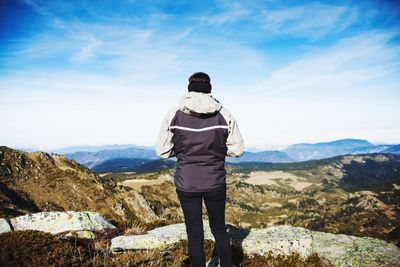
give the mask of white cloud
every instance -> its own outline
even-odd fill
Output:
[[[249,90],[243,95],[236,95],[234,102],[241,101],[244,105],[236,110],[239,121],[247,141],[248,146],[263,148],[278,146],[284,147],[293,143],[326,141],[344,138],[364,138],[375,142],[390,143],[399,143],[400,111],[396,103],[400,102],[399,81],[400,64],[398,64],[399,52],[399,46],[390,42],[396,36],[392,33],[376,31],[343,39],[325,49],[313,49],[287,65],[271,72],[263,82]]]
[[[287,7],[280,9],[270,9],[272,8],[261,9],[257,19],[268,34],[277,35],[288,35],[313,38],[311,39],[316,39],[331,33],[336,33],[342,31],[356,21],[357,17],[357,11],[353,8],[347,6],[329,5],[321,4],[309,4],[292,7]]]
[[[77,144],[133,143],[139,144],[154,145],[156,134],[160,127],[162,118],[171,105],[180,97],[180,92],[173,88],[163,88],[148,90],[144,88],[125,87],[123,82],[115,79],[83,76],[76,74],[63,75],[65,76],[54,77],[50,76],[46,79],[20,82],[16,84],[12,82],[8,83],[2,82],[1,87],[13,86],[13,90],[0,92],[0,97],[3,101],[0,105],[0,119],[3,125],[0,135],[3,144],[18,146],[28,146],[42,148],[53,148]]]
[[[259,41],[271,40],[278,37],[299,38],[297,37],[306,38],[312,41],[334,34],[343,32],[361,19],[366,19],[370,14],[360,13],[358,6],[344,5],[331,5],[319,3],[309,3],[292,6],[274,2],[258,1],[223,1],[218,1],[217,11],[210,14],[201,15],[199,20],[222,31],[221,34],[234,34],[233,39],[241,39],[241,36],[246,38],[250,43],[252,39]]]
[[[345,92],[350,89],[355,89],[361,86],[365,88],[370,82],[378,78],[393,75],[400,71],[398,62],[400,46],[387,44],[395,36],[391,33],[380,32],[376,31],[347,38],[340,40],[337,44],[325,49],[314,49],[307,54],[292,62],[286,66],[272,72],[264,82],[258,86],[258,90],[262,90],[269,95],[274,94],[288,93],[298,95],[307,92],[313,92],[323,94],[329,94],[333,90]]]
[[[236,22],[242,19],[248,19],[248,18],[250,14],[250,10],[245,7],[241,4],[237,2],[233,2],[229,1],[227,4],[226,2],[222,4],[223,7],[222,12],[216,12],[216,14],[206,16],[202,18],[203,21],[210,25],[214,26],[219,27],[223,25]]]
[[[74,38],[82,42],[82,44],[79,49],[77,53],[73,56],[74,59],[78,61],[84,61],[91,58],[95,56],[95,49],[99,47],[102,43],[101,41],[92,34],[83,32],[75,35]]]

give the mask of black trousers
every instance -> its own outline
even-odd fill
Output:
[[[231,267],[232,263],[229,237],[226,230],[225,219],[226,191],[226,184],[225,184],[215,190],[207,192],[188,192],[182,191],[176,188],[176,192],[178,196],[183,211],[188,239],[188,251],[190,262],[193,267],[204,267],[206,262],[203,244],[204,236],[202,216],[202,200],[204,200],[208,215],[210,229],[214,237],[216,244],[217,253],[222,267]]]

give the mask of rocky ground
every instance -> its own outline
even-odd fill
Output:
[[[363,157],[357,156],[345,156],[307,168],[301,168],[276,171],[263,170],[247,171],[236,167],[228,173],[227,180],[228,187],[226,214],[227,222],[242,227],[262,227],[278,225],[288,225],[304,227],[311,230],[381,238],[400,246],[400,228],[398,224],[400,217],[400,173],[396,182],[388,181],[371,187],[367,182],[349,190],[350,181],[356,179],[353,169],[355,163],[359,169],[367,162],[374,162],[367,164],[391,163],[380,168],[373,167],[366,176],[380,177],[387,174],[391,175],[385,168],[390,168],[395,175],[400,169],[400,159],[394,159],[380,155],[374,156],[368,155]],[[164,182],[158,185],[152,176],[152,185],[143,184],[140,188],[136,186],[130,188],[137,190],[147,201],[156,215],[162,218],[182,221],[182,214],[173,183],[173,170],[160,173],[158,180]],[[126,180],[142,179],[140,174],[127,176]],[[130,186],[119,173],[119,182]],[[203,218],[207,220],[206,209],[203,204]],[[368,165],[363,167],[368,170]],[[109,174],[110,179],[114,174]]]
[[[0,266],[125,266],[131,264],[135,266],[190,266],[187,253],[187,237],[184,223],[174,224],[147,230],[138,226],[124,231],[114,226],[99,213],[87,212],[42,212],[21,216],[8,220],[0,219]],[[283,226],[243,229],[227,224],[234,264],[238,266],[356,266],[400,266],[400,249],[396,246],[379,239],[366,237],[361,238],[353,236],[312,231],[301,227]],[[217,259],[215,245],[208,221],[204,219],[204,244],[208,266],[212,266],[212,259]]]

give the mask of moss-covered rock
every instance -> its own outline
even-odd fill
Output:
[[[244,254],[249,255],[266,255],[271,252],[274,255],[289,255],[297,253],[304,259],[315,253],[328,260],[335,266],[400,266],[400,249],[394,245],[379,239],[368,237],[360,237],[312,231],[301,227],[294,227],[286,225],[263,228],[240,229],[228,225],[228,233],[234,246],[240,247]],[[147,234],[127,236],[119,236],[112,239],[111,244],[111,249],[115,251],[141,249],[166,248],[179,241],[187,238],[185,225],[182,223],[157,228],[147,232]],[[208,220],[203,220],[203,227],[205,239],[209,239],[215,241],[210,230]]]
[[[323,257],[327,258],[337,266],[400,266],[400,250],[397,246],[380,239],[368,237],[358,237],[349,235],[325,233],[323,232],[313,232],[313,250]]]
[[[10,221],[15,231],[20,230],[36,230],[55,234],[58,233],[70,231],[81,231],[85,230],[96,231],[100,231],[106,229],[114,229],[116,227],[106,220],[101,214],[94,212],[82,212],[69,211],[65,212],[42,212],[25,215],[10,219]]]
[[[312,232],[304,228],[298,227],[294,227],[286,225],[276,226],[265,228],[256,228],[250,229],[247,236],[243,240],[234,238],[235,243],[241,242],[242,249],[245,254],[256,254],[263,255],[270,251],[274,254],[289,255],[295,252],[299,253],[304,259],[311,255],[312,251]],[[238,229],[235,231],[242,231],[244,230]]]

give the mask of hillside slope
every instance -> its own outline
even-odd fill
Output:
[[[0,217],[16,216],[30,212],[45,211],[66,211],[70,210],[79,211],[87,210],[101,212],[113,221],[121,223],[131,221],[137,217],[145,221],[152,221],[157,219],[156,215],[152,212],[144,198],[136,192],[124,187],[114,187],[112,182],[104,182],[87,168],[68,159],[63,155],[34,152],[29,153],[1,146],[0,151]]]

